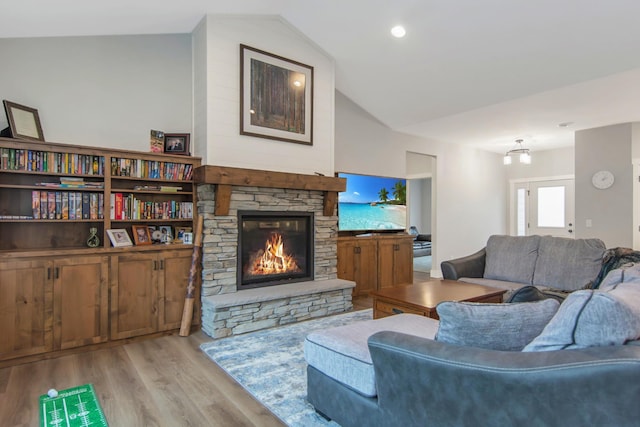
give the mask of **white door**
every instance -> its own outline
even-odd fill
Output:
[[[514,186],[515,224],[516,235],[547,235],[574,238],[574,179],[563,179],[561,180],[535,181],[520,183]]]

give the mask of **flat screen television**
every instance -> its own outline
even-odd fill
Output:
[[[338,219],[339,231],[346,232],[397,232],[406,230],[407,213],[406,208],[406,179],[346,173],[337,173],[338,177],[346,179],[346,191],[338,193]]]

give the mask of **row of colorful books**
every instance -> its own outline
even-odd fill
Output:
[[[193,165],[189,164],[158,161],[153,161],[138,159],[116,158],[111,158],[111,172],[112,176],[119,176],[143,178],[173,180],[191,180],[193,172]]]
[[[193,202],[185,202],[177,200],[157,202],[141,200],[132,194],[114,193],[111,196],[111,201],[110,218],[114,220],[133,220],[156,219],[193,219]]]
[[[42,172],[104,176],[105,158],[102,156],[88,155],[69,153],[62,153],[22,149],[0,148],[0,170],[19,170],[37,172]]]
[[[34,190],[32,193],[32,205],[33,219],[56,219],[60,220],[99,219],[104,219],[104,193],[84,192],[58,191],[40,191]]]

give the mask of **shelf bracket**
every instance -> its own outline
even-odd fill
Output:
[[[215,203],[214,214],[218,216],[224,216],[229,215],[230,202],[231,200],[232,186],[225,184],[217,184],[215,191]]]

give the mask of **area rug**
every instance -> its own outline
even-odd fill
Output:
[[[306,400],[306,365],[303,352],[303,341],[310,332],[360,321],[372,319],[372,310],[368,309],[316,319],[285,326],[217,340],[201,344],[201,348],[208,356],[286,424],[293,427],[307,427],[338,426],[333,422],[329,422],[317,414],[313,408]]]
[[[417,257],[413,259],[414,271],[418,271],[426,273],[430,273],[431,272],[432,264],[432,257],[430,256],[424,256],[422,257]]]

